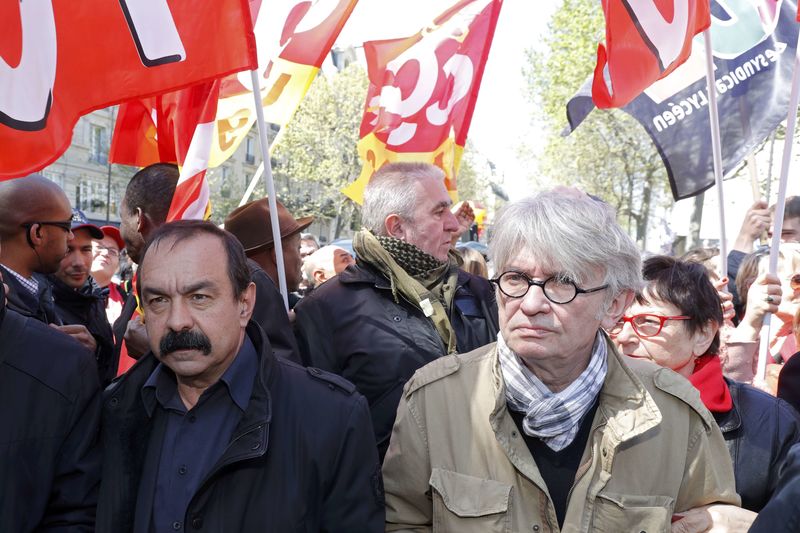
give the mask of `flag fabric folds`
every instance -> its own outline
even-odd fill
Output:
[[[723,174],[730,173],[753,150],[771,134],[787,115],[798,30],[796,0],[763,0],[754,4],[750,2],[726,3],[721,19],[713,15],[711,30],[721,135]],[[687,62],[665,78],[655,83],[623,109],[639,121],[652,139],[665,165],[674,198],[678,200],[696,195],[712,186],[714,179],[703,44],[699,41]],[[571,129],[575,129],[593,108],[587,84],[567,104],[567,113]]]
[[[447,188],[456,199],[456,178],[483,73],[503,0],[461,0],[436,18],[431,25],[412,37],[368,42],[364,44],[370,80],[357,150],[364,164],[359,178],[344,189],[344,193],[356,202],[361,203],[365,186],[374,172],[388,161],[425,161],[435,164],[445,171]]]
[[[20,177],[40,169],[57,159],[69,145],[74,125],[82,114],[120,102],[175,89],[255,67],[256,53],[248,2],[244,0],[203,0],[195,2],[169,2],[162,0],[108,2],[97,0],[57,3],[47,0],[27,0],[23,2],[5,2],[2,10],[3,30],[0,37],[0,179]]]
[[[631,101],[656,80],[666,76],[689,57],[693,37],[710,26],[709,0],[601,0],[606,22],[606,39],[598,47],[592,94],[595,105],[600,108],[622,107]]]
[[[296,110],[358,0],[328,0],[311,2],[307,0],[252,1],[255,22],[254,29],[258,50],[260,84],[265,120],[283,126],[287,124]],[[180,96],[166,95],[127,104],[121,108],[114,135],[111,156],[113,162],[137,166],[144,166],[159,161],[178,161],[175,154],[176,145],[188,145],[190,138],[163,135],[164,129],[159,123],[181,121],[172,115],[182,110],[173,104]],[[249,71],[224,77],[220,82],[208,162],[210,168],[218,166],[231,156],[245,138],[256,120],[255,103]]]

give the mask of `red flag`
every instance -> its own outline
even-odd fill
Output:
[[[461,0],[434,20],[433,24],[413,36],[406,38],[368,42],[364,45],[370,81],[358,146],[359,153],[364,164],[360,177],[342,191],[356,202],[361,203],[364,187],[376,170],[389,161],[428,161],[445,170],[447,187],[453,197],[457,196],[455,181],[489,51],[503,0]]]
[[[3,2],[3,31],[0,36],[0,179],[19,177],[42,168],[57,158],[69,144],[73,127],[80,115],[123,101],[175,89],[256,66],[256,52],[247,0],[205,0],[190,2],[159,0],[121,0],[117,2],[94,0],[54,3],[50,0],[27,0],[23,2]]]
[[[266,121],[284,126],[288,123],[353,9],[357,0],[332,0],[313,2],[306,0],[273,0],[258,10],[254,28],[260,59],[259,72],[263,106]],[[166,107],[165,100],[150,98],[139,102],[131,102],[121,106],[114,134],[110,158],[113,162],[137,166],[144,166],[174,156],[175,143],[182,140],[164,135],[162,124],[164,120],[179,120],[171,117],[171,112],[181,112],[179,107]],[[249,71],[225,77],[221,82],[211,152],[208,163],[209,167],[218,166],[231,156],[246,136],[255,121],[255,106]],[[182,141],[188,145],[191,137]]]
[[[621,107],[628,104],[654,82],[670,73],[689,57],[693,37],[710,27],[709,0],[602,0],[606,23],[606,35],[605,44],[599,43],[592,90],[592,99],[598,108]]]

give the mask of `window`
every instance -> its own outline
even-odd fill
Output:
[[[105,127],[92,125],[90,131],[90,161],[101,164],[107,164],[108,147],[107,138],[107,131]]]
[[[82,178],[76,188],[76,199],[75,204],[77,208],[87,213],[101,213],[105,216],[107,196],[107,187],[106,183],[92,180],[88,178]]]
[[[249,164],[255,164],[255,159],[254,148],[255,142],[254,138],[251,136],[246,136],[246,146],[245,161]]]

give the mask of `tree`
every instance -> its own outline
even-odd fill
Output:
[[[541,154],[538,158],[539,176],[533,178],[541,186],[545,186],[543,175],[557,183],[580,186],[589,193],[599,196],[617,209],[619,220],[635,236],[641,247],[644,243],[653,207],[667,198],[668,180],[660,157],[643,128],[630,116],[619,110],[595,111],[569,136],[563,137],[559,134],[567,124],[565,108],[567,102],[594,70],[597,43],[604,38],[604,19],[600,3],[595,0],[563,0],[562,6],[554,12],[541,48],[527,51],[528,63],[523,67],[532,101],[536,110],[534,119],[542,123],[547,134]]]
[[[273,171],[278,195],[295,217],[311,215],[325,219],[336,220],[335,238],[339,236],[342,229],[353,225],[356,212],[355,205],[339,191],[356,178],[362,169],[356,148],[368,81],[365,71],[358,64],[352,64],[339,73],[329,77],[321,75],[315,79],[292,121],[287,125],[283,137],[276,146],[273,156]]]

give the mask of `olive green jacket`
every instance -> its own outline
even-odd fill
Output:
[[[406,385],[383,468],[388,531],[505,532],[559,532],[555,511],[546,487],[531,454],[506,407],[505,388],[495,348],[492,343],[470,353],[440,358],[417,371]],[[608,373],[600,394],[599,403],[571,493],[562,531],[656,532],[669,531],[672,514],[715,502],[739,505],[730,457],[717,424],[701,402],[695,388],[678,374],[647,362],[623,359],[608,341]]]

